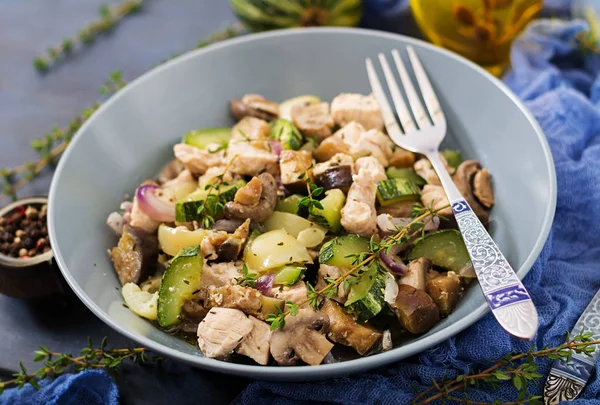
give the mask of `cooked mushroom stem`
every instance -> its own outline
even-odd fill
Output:
[[[439,320],[439,310],[433,300],[425,291],[419,290],[407,285],[401,284],[400,283],[396,300],[396,304],[394,309],[402,326],[411,333],[416,334],[424,333],[430,330]]]
[[[262,191],[262,183],[257,177],[253,177],[246,185],[238,190],[235,195],[234,202],[244,205],[253,205],[259,202]]]
[[[461,285],[459,277],[452,271],[434,278],[428,281],[426,286],[426,290],[438,307],[442,316],[447,316],[454,308],[458,302],[461,290]]]
[[[259,202],[253,205],[243,205],[237,202],[228,202],[225,206],[225,216],[228,218],[250,219],[256,222],[261,222],[268,218],[273,213],[277,200],[277,186],[275,180],[271,174],[267,173],[263,173],[258,176],[258,178],[262,184],[262,193]]]
[[[404,276],[400,278],[399,283],[402,284],[408,285],[418,290],[425,290],[426,284],[426,275],[432,268],[432,263],[430,259],[423,257],[421,257],[410,262],[407,267],[407,272]]]
[[[494,196],[492,187],[491,182],[491,176],[488,170],[484,168],[475,174],[473,181],[473,194],[483,206],[489,209],[493,206],[494,202]]]
[[[329,318],[323,311],[315,311],[311,308],[304,308],[299,310],[297,315],[288,317],[285,326],[282,330],[276,330],[273,334],[271,340],[271,353],[276,362],[280,365],[285,366],[297,365],[301,360],[310,365],[316,365],[321,364],[326,355],[331,351],[333,344],[327,340],[325,336],[329,328]]]

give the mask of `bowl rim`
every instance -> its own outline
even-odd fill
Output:
[[[285,380],[316,380],[351,374],[390,364],[421,352],[455,335],[473,324],[484,316],[490,310],[484,302],[467,316],[449,325],[442,331],[429,335],[422,336],[412,345],[398,347],[386,352],[371,356],[341,362],[309,367],[305,366],[284,367],[236,364],[188,354],[169,347],[137,334],[118,324],[93,301],[88,296],[71,275],[62,254],[54,227],[54,203],[57,193],[56,186],[73,147],[66,150],[56,169],[50,188],[48,210],[48,224],[51,246],[60,269],[68,284],[84,304],[105,323],[121,334],[152,350],[182,362],[213,371],[258,379]],[[97,116],[131,89],[141,85],[159,72],[198,56],[222,48],[271,38],[302,35],[352,34],[390,39],[400,39],[406,44],[410,44],[436,52],[464,64],[483,75],[492,82],[515,103],[531,124],[536,133],[546,159],[546,164],[549,175],[549,189],[551,197],[545,210],[542,228],[533,248],[517,272],[522,280],[529,271],[542,251],[549,234],[555,213],[557,189],[556,176],[553,158],[549,145],[539,124],[523,103],[504,83],[474,63],[459,55],[438,47],[419,39],[398,34],[363,28],[317,27],[315,28],[293,28],[246,35],[211,45],[205,48],[190,51],[143,74],[131,82],[124,91],[119,92],[100,106],[75,134],[72,143],[78,143],[81,134],[93,123]]]

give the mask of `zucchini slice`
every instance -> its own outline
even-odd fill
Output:
[[[393,178],[395,179],[382,180],[377,183],[377,198],[381,206],[386,206],[407,201],[420,201],[420,192],[418,187],[411,181],[405,179]]]
[[[369,252],[370,246],[368,239],[360,236],[351,234],[334,238],[326,243],[322,246],[319,255],[319,263],[349,269],[353,267],[353,257],[347,257],[351,255],[357,255],[364,252]]]
[[[297,150],[301,148],[304,143],[303,137],[293,123],[285,119],[278,119],[272,123],[270,131],[270,137],[279,141],[282,145],[284,149],[291,150]]]
[[[286,265],[276,271],[273,281],[273,285],[293,285],[299,280],[302,275],[306,270],[306,266],[300,265]]]
[[[346,197],[340,189],[332,189],[325,192],[325,197],[320,202],[324,209],[320,209],[313,206],[310,210],[309,218],[315,222],[330,229],[332,232],[337,233],[342,229],[341,222],[341,211],[346,202]]]
[[[277,204],[274,211],[278,211],[297,215],[301,215],[301,213],[298,205],[299,201],[304,197],[299,194],[293,194],[285,198],[278,200]]]
[[[374,317],[382,310],[385,305],[385,290],[386,282],[385,275],[379,271],[377,265],[371,265],[361,276],[360,282],[351,286],[345,306],[346,310],[354,315],[359,322],[364,322]]]
[[[425,257],[431,260],[434,265],[441,267],[449,271],[453,271],[459,275],[460,270],[471,264],[470,258],[468,252],[461,235],[458,230],[442,230],[427,234],[423,239],[416,243],[408,257],[410,261],[421,257]]]
[[[161,284],[158,295],[158,308],[157,315],[159,325],[164,328],[172,326],[179,323],[182,308],[185,301],[193,298],[193,293],[200,289],[200,280],[203,268],[203,259],[199,256],[200,252],[198,246],[183,248],[173,260],[163,275]]]
[[[409,180],[418,186],[423,186],[428,182],[420,176],[411,168],[404,168],[390,167],[386,170],[386,174],[389,179],[396,179],[396,178]]]
[[[441,152],[441,153],[444,157],[449,165],[454,168],[456,168],[461,164],[463,160],[462,157],[461,152],[454,150],[446,149],[442,151]]]
[[[176,202],[175,208],[176,220],[178,222],[190,222],[199,219],[198,211],[199,207],[203,205],[205,199],[207,202],[206,206],[210,212],[212,202],[216,201],[214,197],[208,197],[208,190],[200,189],[187,196],[185,201]],[[225,186],[220,186],[219,195],[219,201],[224,204],[225,203],[233,200],[237,191],[247,183],[243,180],[238,180],[236,183]],[[214,216],[214,212],[209,214]],[[212,191],[211,193],[216,193],[216,191]]]
[[[225,148],[227,147],[230,137],[231,128],[219,127],[217,128],[209,128],[193,130],[189,132],[183,137],[182,142],[189,145],[194,146],[200,149],[206,149],[207,146],[211,144],[218,144]]]

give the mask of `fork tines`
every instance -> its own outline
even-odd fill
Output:
[[[398,52],[395,48],[391,53],[395,64],[408,102],[408,107],[405,101],[390,67],[384,54],[380,53],[378,57],[404,134],[412,133],[434,125],[445,124],[445,119],[438,100],[420,61],[414,50],[411,46],[407,46],[407,52],[420,91],[426,106],[426,111]],[[380,105],[388,133],[393,136],[393,132],[398,131],[398,135],[402,134],[378,77],[371,59],[367,57],[366,64],[369,81],[373,91]]]

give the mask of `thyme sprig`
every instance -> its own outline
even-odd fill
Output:
[[[570,361],[574,353],[582,353],[589,356],[596,350],[595,346],[600,344],[600,340],[592,340],[594,334],[586,333],[582,330],[578,335],[572,338],[568,332],[564,343],[554,348],[545,347],[540,350],[534,351],[534,345],[525,353],[509,353],[483,371],[475,371],[464,375],[460,375],[453,379],[441,381],[432,380],[432,386],[418,394],[413,401],[412,405],[425,405],[437,400],[450,400],[467,404],[483,405],[487,403],[469,400],[468,389],[478,387],[482,384],[486,384],[495,389],[502,383],[511,382],[519,392],[517,401],[508,402],[503,405],[515,405],[519,404],[542,405],[541,396],[529,394],[527,383],[542,378],[542,375],[538,373],[538,366],[535,362],[535,358],[545,358],[566,362]]]
[[[114,369],[126,360],[141,364],[163,360],[160,356],[148,355],[149,349],[138,347],[114,349],[107,347],[107,337],[101,340],[100,347],[94,347],[90,338],[88,338],[88,345],[80,351],[80,356],[74,356],[70,353],[60,353],[54,352],[44,346],[40,346],[35,352],[34,362],[43,362],[44,366],[30,374],[21,361],[19,364],[21,372],[14,373],[11,380],[0,381],[0,395],[5,388],[16,387],[20,389],[29,384],[35,388],[40,389],[39,382],[47,378],[54,378],[68,372],[77,372],[88,369]]]
[[[215,180],[205,185],[204,189],[207,193],[206,197],[201,201],[197,209],[198,219],[197,221],[201,223],[202,227],[206,229],[212,227],[218,218],[222,217],[224,210],[224,203],[220,197],[221,188],[229,185],[229,182],[224,181],[224,177],[237,157],[235,154],[229,161],[222,173],[216,176],[215,175]]]
[[[35,68],[40,72],[46,72],[59,61],[63,59],[68,55],[72,54],[77,47],[81,48],[92,44],[100,34],[108,33],[113,30],[118,23],[126,16],[139,12],[142,8],[143,4],[143,0],[126,0],[121,3],[112,7],[105,5],[101,6],[99,10],[99,20],[89,24],[79,31],[75,37],[66,39],[58,46],[48,48],[45,54],[35,59],[33,63]]]
[[[241,286],[245,286],[255,288],[256,279],[258,274],[254,272],[250,272],[245,262],[242,267],[238,271],[242,276],[236,278],[236,282]]]
[[[100,106],[102,102],[98,101],[92,105],[82,110],[79,116],[69,122],[67,126],[63,128],[55,127],[49,132],[42,137],[35,139],[31,142],[31,146],[39,155],[39,159],[35,161],[29,161],[19,166],[12,168],[7,168],[0,170],[0,176],[3,180],[3,188],[0,194],[0,202],[10,197],[14,200],[17,198],[16,192],[37,177],[43,170],[47,166],[56,162],[56,161],[64,151],[77,131],[81,126]],[[124,87],[126,83],[123,79],[121,72],[112,72],[107,81],[100,89],[100,94],[104,96],[114,94]]]
[[[310,171],[313,167],[312,163],[307,170],[299,175],[298,176],[298,180],[305,180],[307,189],[307,196],[301,198],[298,202],[298,207],[300,211],[304,209],[310,212],[314,208],[323,209],[323,205],[321,203],[316,197],[320,197],[324,191],[324,187],[319,187],[313,183],[310,175]]]
[[[372,237],[370,251],[355,255],[351,255],[354,266],[334,279],[330,277],[327,281],[327,285],[320,290],[316,290],[310,283],[306,283],[307,287],[307,298],[296,304],[299,307],[307,303],[317,310],[321,297],[331,297],[340,285],[346,287],[360,281],[360,275],[364,272],[366,268],[374,262],[381,252],[388,251],[396,244],[409,240],[413,236],[420,232],[420,229],[412,229],[414,225],[422,223],[424,226],[436,216],[438,212],[448,207],[446,206],[437,209],[427,208],[420,208],[410,223],[399,229],[397,233],[378,244]],[[292,313],[286,302],[286,309],[281,311],[277,314],[272,314],[265,319],[271,326],[271,330],[282,329],[285,325],[285,318]]]

